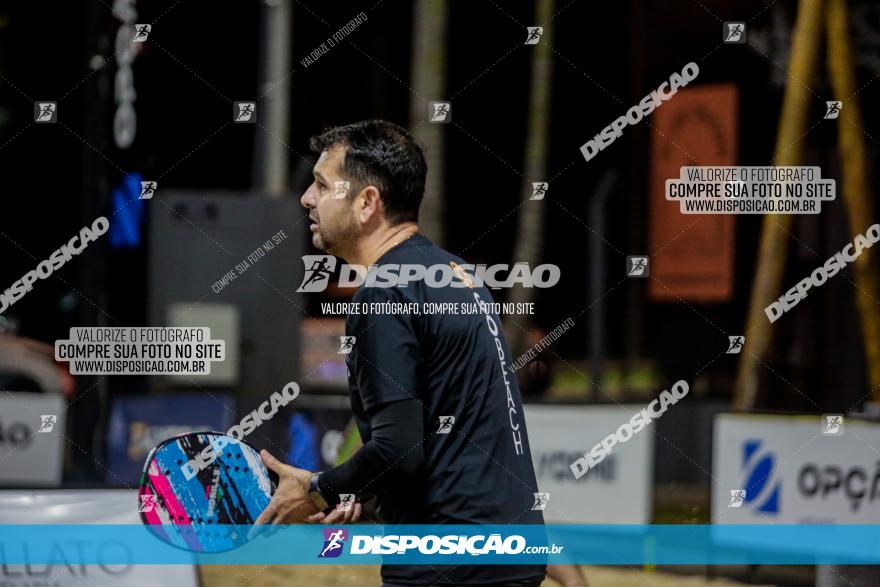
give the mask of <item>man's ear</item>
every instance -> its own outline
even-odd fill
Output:
[[[375,186],[367,185],[357,196],[359,205],[358,208],[358,214],[360,222],[365,224],[374,218],[378,219],[383,210],[383,207],[379,192]]]

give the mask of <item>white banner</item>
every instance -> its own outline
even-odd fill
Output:
[[[76,490],[0,491],[0,520],[4,524],[140,524],[137,508],[137,490]],[[43,564],[13,565],[0,560],[0,586],[5,587],[170,587],[198,587],[197,571],[194,565],[148,565],[120,564],[89,565],[73,564],[47,565]],[[51,547],[60,561],[77,559],[77,544],[70,541],[59,541]],[[20,553],[25,546],[12,535],[4,533],[0,542],[0,552]],[[121,542],[115,542],[114,548],[125,547]],[[46,541],[52,541],[53,537],[47,534]]]
[[[62,472],[65,423],[65,402],[62,396],[54,394],[19,392],[0,393],[0,486],[60,486]]]
[[[716,417],[714,425],[712,511],[712,521],[717,524],[758,523],[801,524],[880,524],[880,424],[855,421],[837,416],[838,420],[817,416],[777,416],[724,414]],[[741,498],[731,495],[731,491],[745,491]]]
[[[531,450],[539,491],[551,494],[544,513],[545,521],[555,523],[628,524],[646,524],[650,522],[651,510],[651,490],[653,467],[653,431],[650,425],[624,443],[615,445],[612,452],[600,463],[577,480],[569,465],[614,431],[645,406],[636,404],[621,407],[569,405],[525,405],[525,413]]]

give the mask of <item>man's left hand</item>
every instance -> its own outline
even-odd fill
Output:
[[[265,510],[259,515],[254,524],[258,526],[270,523],[274,525],[298,523],[302,521],[307,517],[320,512],[308,493],[311,477],[310,472],[284,464],[273,456],[267,450],[262,450],[260,454],[262,461],[267,468],[278,474],[279,478],[279,483],[274,495]],[[253,533],[258,530],[254,528]]]

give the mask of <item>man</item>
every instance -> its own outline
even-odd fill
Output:
[[[478,304],[483,311],[475,314],[364,313],[348,316],[345,335],[355,337],[354,349],[347,355],[352,411],[364,446],[340,466],[315,474],[283,464],[263,450],[263,462],[281,477],[275,496],[255,523],[350,522],[360,517],[361,504],[325,516],[319,512],[340,502],[340,494],[355,494],[358,503],[376,497],[378,518],[392,524],[543,524],[542,512],[532,508],[537,490],[519,390],[515,376],[506,368],[513,360],[498,317],[484,305],[493,302],[490,293],[458,270],[459,287],[431,287],[424,281],[411,282],[405,287],[360,287],[352,301],[358,303],[426,304],[433,303]],[[311,146],[320,156],[314,168],[314,182],[300,199],[310,213],[313,245],[354,265],[441,265],[454,268],[465,261],[437,247],[418,232],[418,210],[423,194],[427,166],[421,149],[402,127],[383,121],[366,121],[330,130],[312,139]],[[383,565],[382,576],[384,586],[427,585],[538,586],[544,578],[545,565],[476,566]],[[335,197],[335,184],[347,180],[351,187],[344,198]]]

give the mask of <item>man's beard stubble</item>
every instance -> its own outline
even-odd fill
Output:
[[[325,225],[318,221],[319,230],[314,234],[313,240],[313,244],[319,249],[325,252],[341,258],[346,259],[349,253],[354,249],[354,245],[357,241],[357,227],[353,220],[349,219],[346,226],[326,230]]]

